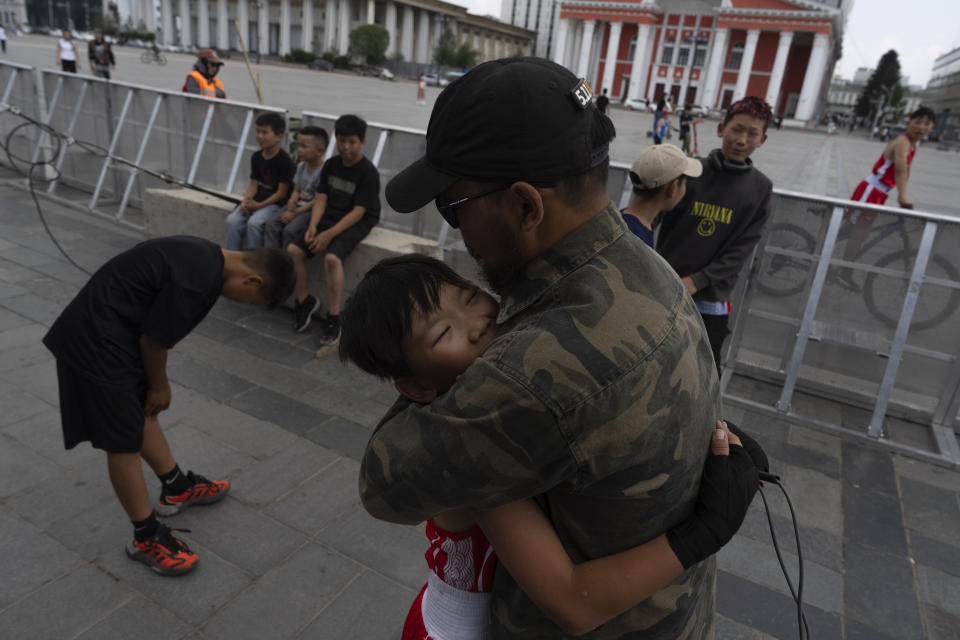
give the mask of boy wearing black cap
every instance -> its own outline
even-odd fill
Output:
[[[286,249],[293,259],[297,275],[295,291],[295,331],[302,332],[309,326],[312,316],[319,308],[320,301],[309,293],[309,278],[306,260],[319,253],[324,253],[324,268],[328,297],[328,313],[322,324],[320,339],[324,345],[335,344],[340,336],[340,313],[342,304],[344,281],[343,261],[379,221],[380,208],[379,193],[380,189],[379,174],[372,162],[364,156],[362,151],[365,142],[366,122],[355,115],[343,115],[335,121],[334,129],[338,155],[324,163],[320,174],[309,222],[303,235],[287,245]]]
[[[721,368],[721,348],[728,334],[729,300],[739,274],[762,233],[763,226],[769,217],[773,183],[753,165],[749,156],[765,142],[772,115],[770,107],[761,98],[747,97],[731,105],[717,131],[723,145],[700,161],[703,168],[702,176],[688,182],[686,194],[679,204],[663,216],[657,239],[657,250],[680,275],[684,285],[693,297],[705,325],[718,372]]]
[[[192,472],[182,473],[173,456],[156,416],[171,404],[171,391],[166,372],[167,352],[202,320],[221,296],[238,302],[271,305],[284,301],[292,288],[293,269],[288,256],[276,249],[229,251],[200,238],[181,236],[148,240],[106,262],[92,277],[54,323],[43,341],[56,358],[64,444],[68,450],[85,441],[106,452],[109,474],[115,493],[134,526],[134,538],[125,546],[128,556],[149,566],[156,573],[173,577],[193,570],[199,558],[155,516],[171,516],[192,505],[218,502],[230,489],[229,481],[209,480]],[[163,484],[157,506],[151,507],[140,460],[148,463]]]
[[[607,555],[672,531],[693,508],[714,420],[720,417],[719,385],[695,306],[674,272],[628,230],[607,192],[608,146],[615,133],[611,121],[595,107],[588,85],[560,65],[534,57],[487,61],[447,87],[436,101],[429,125],[425,156],[397,175],[387,186],[387,199],[397,212],[413,212],[433,200],[444,219],[456,229],[501,301],[497,321],[502,331],[448,389],[426,406],[399,400],[373,432],[361,464],[360,491],[364,506],[375,518],[414,524],[459,506],[482,511],[530,496],[543,509],[574,562]],[[710,634],[714,610],[715,546],[699,544],[687,552],[670,543],[686,571],[672,584],[603,626],[604,638],[699,639]],[[493,590],[492,636],[569,638],[528,598],[508,572],[498,571]],[[444,326],[438,324],[435,345],[443,347]]]

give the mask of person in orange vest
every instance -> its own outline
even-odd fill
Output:
[[[193,93],[213,98],[226,98],[224,87],[220,79],[215,77],[223,63],[212,48],[206,48],[197,53],[197,60],[192,71],[187,76],[182,88],[183,92]]]

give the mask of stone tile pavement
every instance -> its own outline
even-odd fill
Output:
[[[181,466],[234,481],[233,493],[219,505],[191,510],[171,521],[202,556],[198,571],[177,580],[158,577],[123,555],[130,528],[110,489],[102,454],[85,445],[68,452],[61,447],[54,362],[38,340],[86,278],[64,261],[45,234],[27,193],[0,186],[0,501],[0,638],[91,639],[397,638],[407,609],[426,576],[421,529],[379,523],[365,514],[356,497],[358,462],[371,426],[393,400],[392,388],[330,358],[314,359],[315,337],[292,334],[290,314],[220,302],[202,325],[170,354],[175,403],[162,419]],[[832,436],[781,423],[738,409],[727,414],[762,442],[790,491],[799,518],[805,571],[803,590],[806,614],[814,639],[960,639],[960,474],[895,455],[863,449]],[[796,613],[776,559],[759,497],[743,528],[719,556],[717,637],[750,640],[797,637]],[[46,203],[44,207],[57,238],[90,271],[141,238],[112,224]],[[797,558],[786,503],[773,486],[764,489],[787,566],[795,582]]]

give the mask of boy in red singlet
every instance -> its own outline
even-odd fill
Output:
[[[907,197],[907,184],[910,174],[910,167],[920,142],[927,136],[934,126],[936,117],[931,108],[921,105],[909,116],[906,132],[889,142],[881,156],[874,165],[869,175],[859,183],[851,197],[853,201],[884,205],[891,189],[896,188],[899,206],[912,210],[913,202]],[[856,227],[847,242],[843,256],[843,260],[855,260],[877,214],[877,211],[853,209],[847,212],[845,219]],[[838,278],[848,288],[859,291],[860,287],[852,280],[850,267],[843,267],[838,272]]]

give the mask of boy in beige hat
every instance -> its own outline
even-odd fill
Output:
[[[655,219],[659,213],[673,209],[685,195],[687,177],[699,177],[703,171],[699,161],[687,157],[681,149],[671,144],[662,144],[649,147],[642,151],[633,163],[629,176],[632,184],[633,194],[629,205],[621,211],[628,228],[652,248],[654,243],[654,239],[652,227]]]

